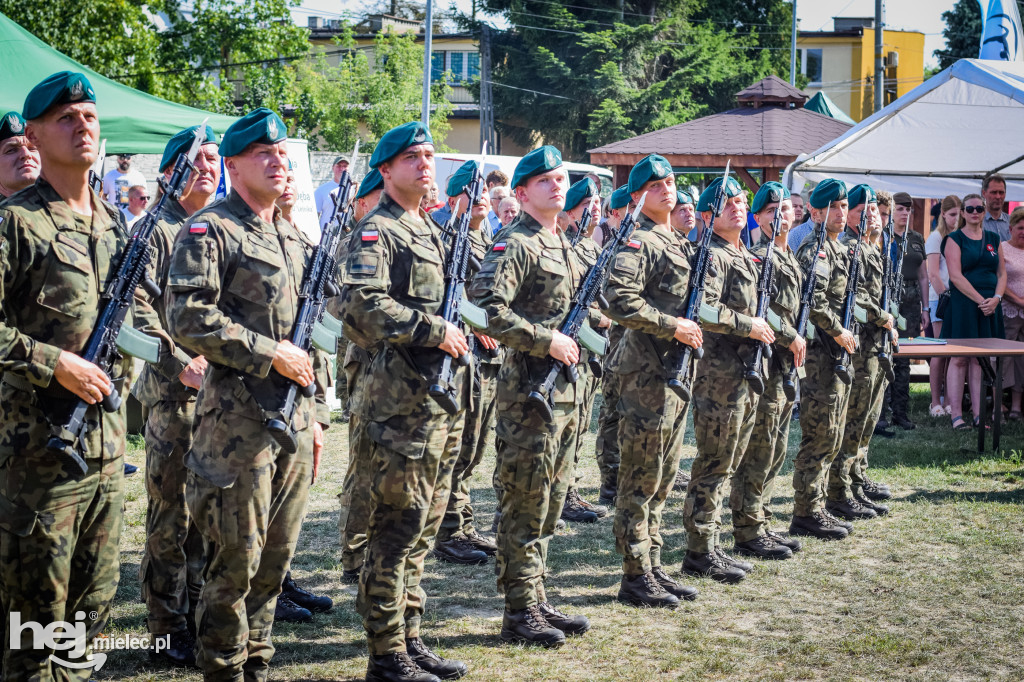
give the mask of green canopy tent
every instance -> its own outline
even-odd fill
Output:
[[[22,111],[25,95],[38,83],[51,74],[66,70],[85,73],[95,89],[102,136],[107,140],[107,154],[125,153],[161,154],[168,139],[183,128],[201,123],[204,118],[209,117],[209,124],[219,136],[235,121],[234,117],[211,113],[158,98],[113,81],[56,51],[0,13],[0,61],[4,66],[0,73],[0,114],[9,110]]]
[[[818,92],[804,105],[804,109],[819,113],[852,125],[857,123],[840,108],[823,92]]]

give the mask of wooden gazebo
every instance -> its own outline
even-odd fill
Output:
[[[782,171],[802,153],[810,153],[849,130],[850,124],[803,108],[808,96],[773,74],[736,94],[737,108],[603,146],[589,151],[591,164],[612,166],[616,186],[624,184],[633,165],[650,153],[658,153],[665,157],[677,172],[711,171],[724,168],[726,161],[731,159],[731,167],[753,193],[760,187],[751,171],[759,170],[762,181],[778,180]]]

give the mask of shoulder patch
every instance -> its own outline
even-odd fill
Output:
[[[379,232],[376,230],[364,230],[361,234],[361,241],[366,242],[374,242],[378,241],[379,237]]]
[[[206,234],[208,230],[208,222],[197,222],[191,224],[189,228],[189,234]]]
[[[496,252],[503,252],[506,248],[506,242],[500,242],[492,245],[492,250]]]
[[[818,257],[821,258],[827,258],[827,255],[825,251],[823,250],[822,250],[818,252]]]
[[[627,244],[628,247],[635,249],[640,249],[642,245],[641,241],[635,239],[631,239]]]

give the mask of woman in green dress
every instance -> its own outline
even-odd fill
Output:
[[[1006,273],[1003,252],[998,234],[983,229],[985,205],[983,198],[977,194],[969,194],[964,199],[960,228],[943,239],[942,252],[946,260],[950,284],[950,302],[941,328],[941,337],[948,339],[979,338],[1004,338],[1004,333],[1001,300],[1006,287]],[[951,359],[947,372],[947,389],[950,400],[952,425],[957,430],[969,428],[962,417],[962,406],[964,379],[968,376],[975,427],[980,423],[981,395],[981,369],[976,360],[964,357]],[[994,402],[999,410],[998,397]]]

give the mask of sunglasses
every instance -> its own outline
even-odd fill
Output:
[[[983,206],[965,206],[963,209],[964,212],[969,214],[978,213],[983,213],[985,209]]]

